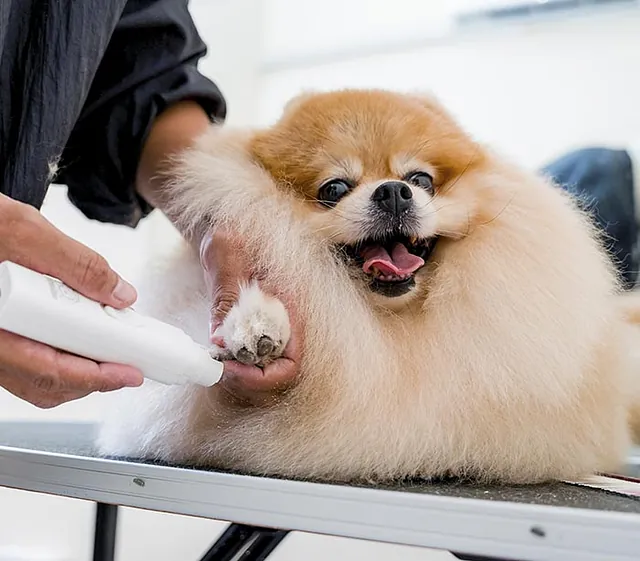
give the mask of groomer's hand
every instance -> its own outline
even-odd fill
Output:
[[[220,385],[238,402],[253,405],[263,405],[271,403],[294,384],[299,372],[302,331],[298,321],[298,315],[291,297],[285,292],[269,286],[264,279],[259,279],[262,290],[276,296],[283,302],[289,314],[291,325],[291,336],[282,357],[268,364],[264,369],[254,366],[250,366],[234,361],[225,361],[224,372]],[[230,232],[218,229],[208,231],[201,242],[200,255],[211,300],[211,311],[210,334],[214,333],[238,299],[240,284],[256,277],[256,272],[252,269],[250,261],[239,239]]]
[[[137,298],[136,290],[114,272],[103,257],[59,231],[34,208],[0,194],[0,261],[7,260],[59,279],[82,294],[101,303],[122,309],[132,304]],[[131,367],[112,364],[101,364],[63,352],[5,331],[0,330],[0,386],[17,396],[41,408],[51,408],[66,402],[84,397],[93,392],[104,392],[142,384],[143,378],[139,371]]]

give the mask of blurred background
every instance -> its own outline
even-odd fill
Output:
[[[302,90],[322,90],[352,86],[435,92],[473,135],[529,167],[536,168],[574,148],[597,145],[620,149],[640,144],[640,4],[638,0],[322,0],[191,0],[192,15],[210,50],[200,69],[220,86],[229,104],[228,125],[259,126],[276,120],[285,101]],[[87,503],[0,489],[0,561],[84,561],[90,559],[93,507]],[[89,222],[67,202],[64,187],[54,186],[45,205],[44,214],[62,230],[102,253],[119,272],[135,283],[143,263],[140,257],[148,243],[168,243],[172,233],[162,217],[153,215],[135,230]],[[164,561],[197,559],[224,527],[220,523],[124,509],[122,514],[118,561],[153,559]],[[274,561],[423,560],[449,559],[448,554],[305,535],[292,535],[272,557]],[[49,411],[38,410],[0,391],[0,420],[94,420],[109,403],[109,396],[96,396]]]

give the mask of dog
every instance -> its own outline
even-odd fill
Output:
[[[544,177],[521,168],[472,138],[437,100],[428,95],[376,90],[344,90],[300,94],[286,105],[277,123],[259,130],[237,130],[215,125],[176,161],[171,209],[185,231],[206,220],[233,228],[252,251],[254,262],[275,286],[285,286],[294,295],[304,330],[301,370],[295,385],[268,407],[241,407],[224,399],[218,387],[164,386],[151,381],[118,397],[121,403],[103,423],[98,442],[101,454],[149,459],[277,477],[342,482],[450,478],[512,484],[574,479],[619,468],[639,427],[637,357],[632,356],[640,318],[638,300],[622,293],[613,264],[590,217],[573,198]],[[182,240],[150,263],[147,286],[141,285],[138,309],[181,328],[202,344],[208,344],[208,304],[197,254]],[[215,353],[262,365],[279,356],[290,337],[290,321],[283,303],[252,281],[241,288],[240,297],[219,330],[225,348],[212,347]]]

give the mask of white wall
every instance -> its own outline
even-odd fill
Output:
[[[447,35],[451,4],[413,0],[395,0],[393,13],[388,11],[388,2],[370,1],[367,13],[355,6],[363,0],[344,0],[319,3],[295,0],[192,0],[192,12],[211,52],[200,68],[219,84],[229,101],[229,124],[241,125],[270,122],[277,116],[284,101],[302,89],[324,89],[348,86],[371,86],[401,89],[433,89],[474,133],[529,165],[536,165],[573,146],[591,143],[621,145],[640,138],[640,44],[640,14],[633,12],[534,25]],[[0,489],[0,561],[12,552],[7,548],[28,549],[32,559],[38,558],[77,561],[89,560],[92,506],[85,503]],[[195,559],[223,526],[215,522],[124,510],[119,561]],[[88,222],[66,202],[62,187],[51,191],[43,212],[63,230],[103,253],[117,270],[135,283],[147,239],[162,240],[163,222],[146,221],[137,231]],[[424,551],[310,536],[295,535],[273,557],[275,561],[377,559],[416,561],[442,557]],[[95,419],[108,403],[108,396],[96,396],[49,411],[40,411],[0,391],[0,419]],[[451,0],[478,4],[481,0]],[[317,12],[303,13],[302,6]]]
[[[260,0],[190,0],[190,9],[200,33],[208,46],[208,53],[199,66],[201,71],[215,82],[220,88],[228,101],[227,123],[241,126],[255,122],[257,115],[260,84],[259,69],[263,39],[263,7]]]

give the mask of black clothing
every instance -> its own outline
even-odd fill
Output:
[[[57,164],[59,171],[54,181],[68,186],[69,198],[86,216],[100,221],[133,226],[152,209],[135,193],[134,182],[140,153],[153,121],[164,108],[176,101],[190,99],[200,103],[212,120],[224,120],[226,110],[225,101],[217,86],[198,72],[197,63],[207,50],[188,12],[188,0],[0,0],[0,193],[40,208],[52,178],[49,170]]]

